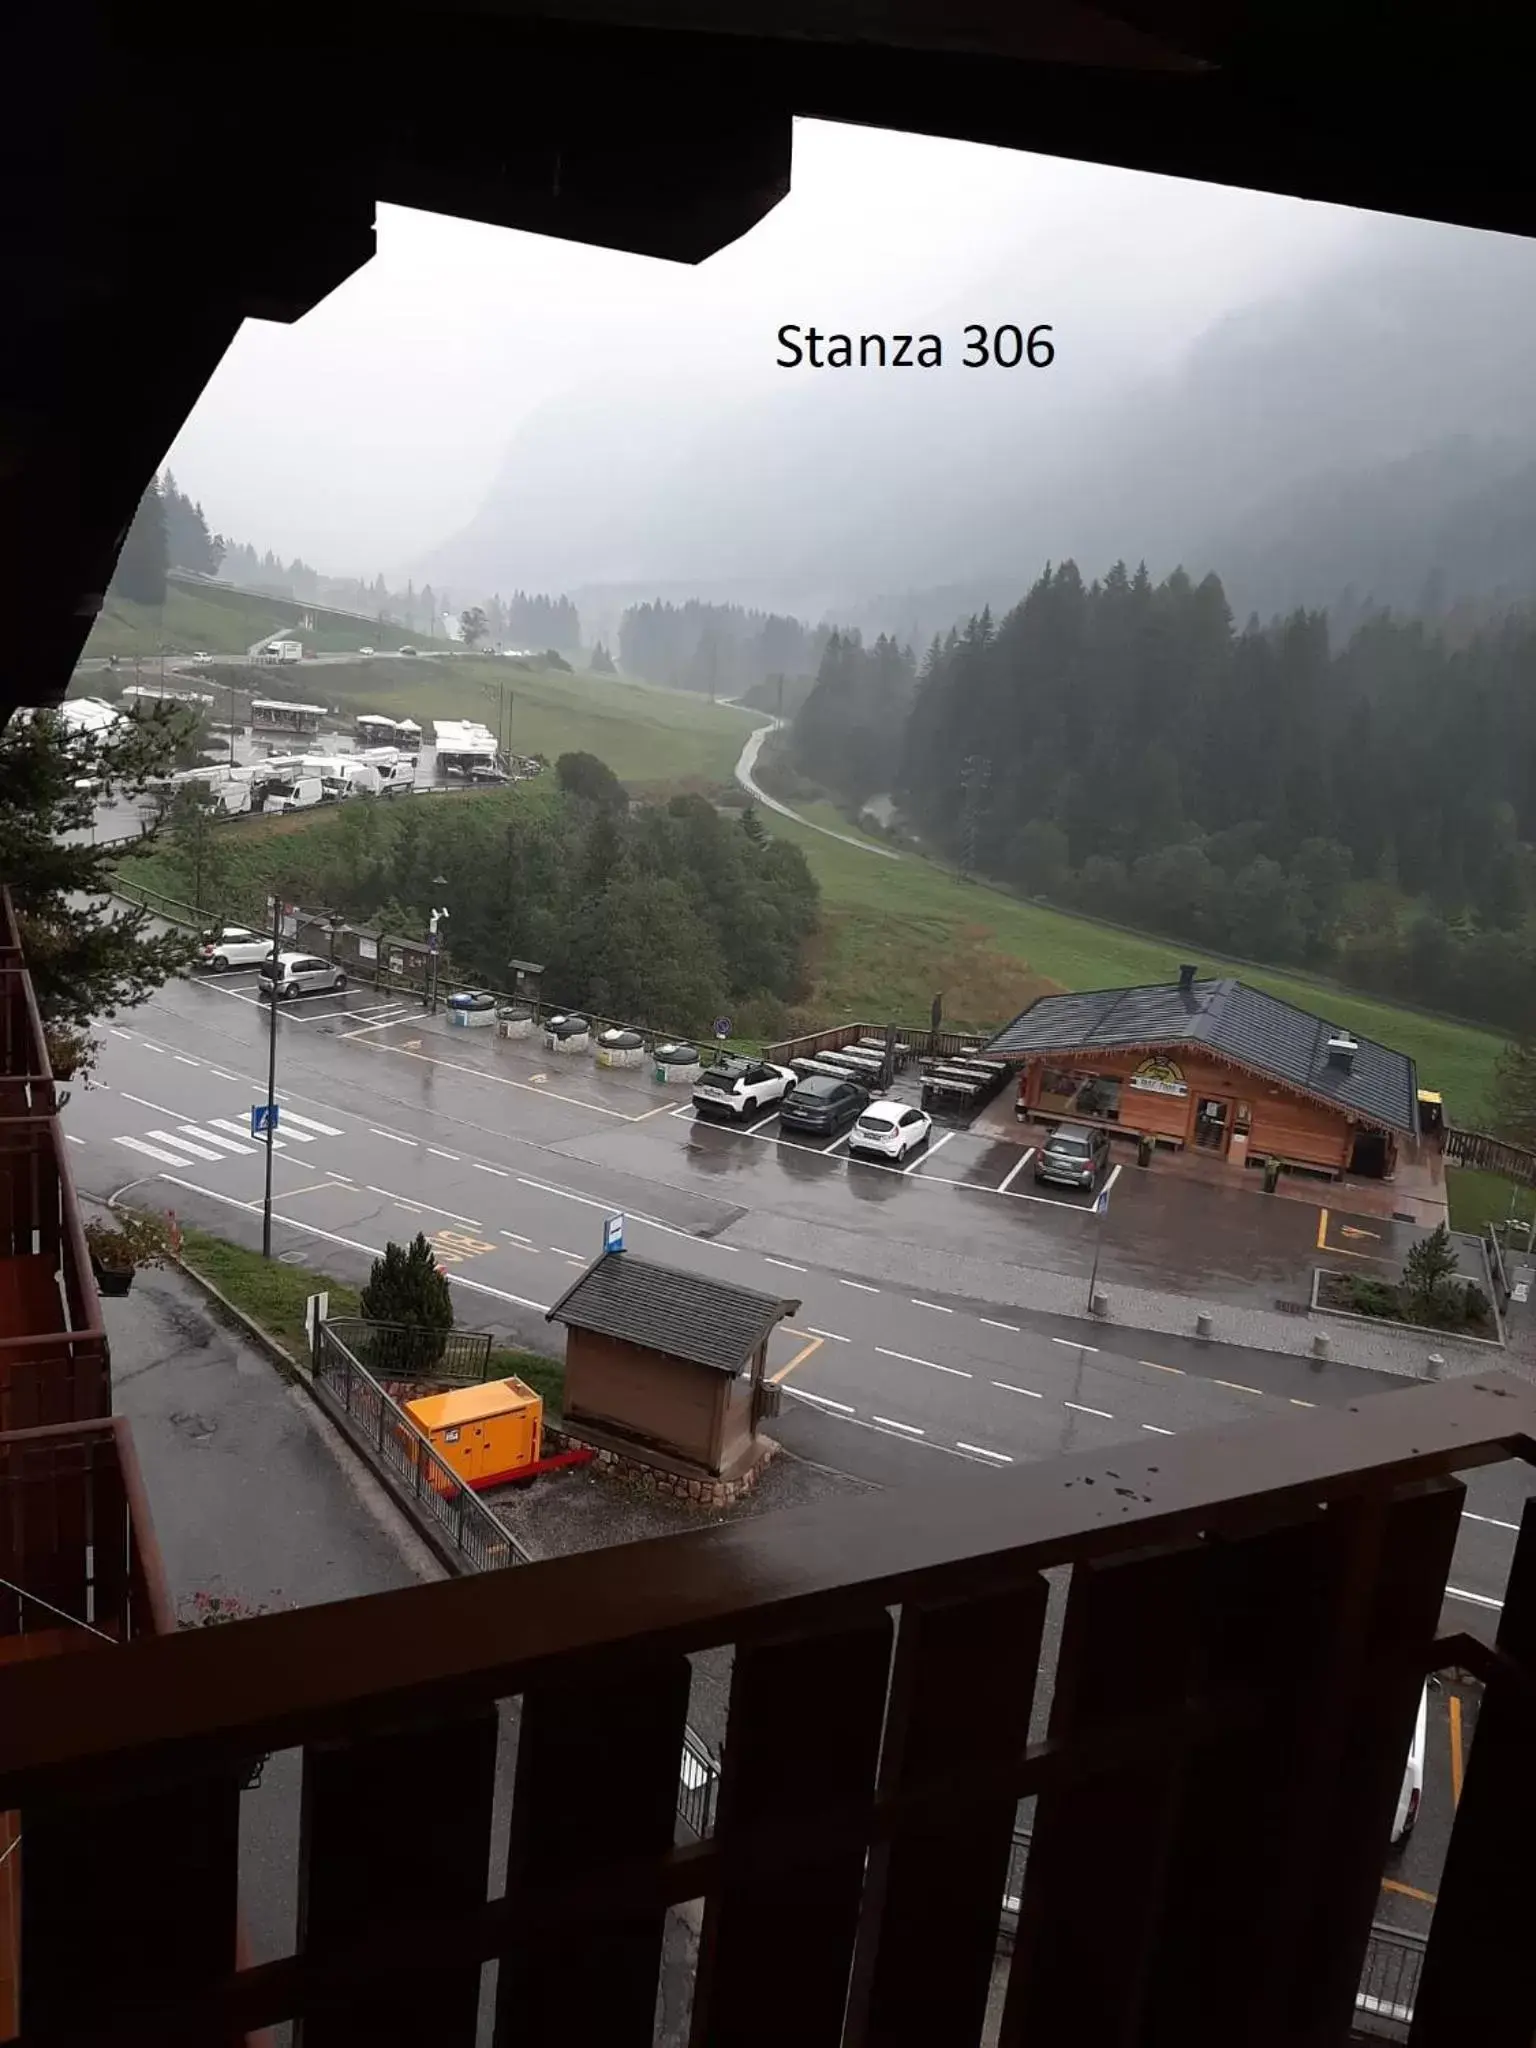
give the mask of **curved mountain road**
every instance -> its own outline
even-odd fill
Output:
[[[776,729],[778,721],[770,719],[767,723],[754,729],[747,739],[735,768],[735,779],[756,801],[772,811],[824,836],[881,858],[899,860],[903,857],[894,851],[874,845],[866,840],[824,826],[802,817],[787,805],[767,793],[756,780],[753,773],[759,752],[767,736]]]

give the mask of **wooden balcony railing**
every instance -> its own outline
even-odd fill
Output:
[[[106,1417],[111,1407],[107,1346],[98,1297],[58,1119],[54,1115],[0,1116],[0,1432]]]
[[[25,2043],[227,2043],[241,2028],[302,2016],[304,2045],[650,2044],[668,1907],[702,1900],[691,2039],[743,2048],[971,2044],[981,2037],[1019,1797],[1036,1801],[999,2042],[1318,2048],[1347,2039],[1423,1674],[1475,1659],[1487,1684],[1415,1999],[1415,2048],[1529,2043],[1536,1988],[1520,1868],[1536,1827],[1536,1515],[1521,1526],[1495,1650],[1436,1636],[1464,1495],[1457,1471],[1536,1454],[1536,1390],[1498,1376],[1388,1393],[1351,1408],[1046,1461],[989,1483],[947,1482],[120,1647],[105,1691],[93,1658],[64,1658],[0,1670],[0,1806],[24,1815],[22,2037]],[[234,1946],[240,1781],[257,1753],[300,1748],[298,1921],[292,1953],[241,1971]],[[676,1847],[674,1803],[693,1652],[734,1653],[716,1826],[706,1840]],[[495,1961],[495,1989],[481,2018],[482,1967]]]

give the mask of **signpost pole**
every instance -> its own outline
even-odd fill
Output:
[[[270,983],[269,1044],[262,1251],[264,1259],[271,1259],[272,1223],[272,1190],[275,1086],[280,978],[278,957],[281,949],[282,925],[282,897],[275,891],[273,896],[272,967]]]
[[[1088,1313],[1093,1314],[1099,1260],[1102,1243],[1102,1219],[1107,1212],[1109,1197],[1107,1188],[1099,1193],[1095,1200],[1093,1210],[1095,1217],[1095,1245],[1088,1294]]]

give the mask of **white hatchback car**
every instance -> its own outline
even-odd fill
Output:
[[[1421,1693],[1414,1730],[1394,1818],[1390,1840],[1393,1847],[1400,1846],[1410,1833],[1417,1818],[1422,1798],[1426,1744],[1427,1686]]]
[[[795,1071],[759,1060],[740,1057],[725,1059],[706,1069],[693,1089],[692,1098],[696,1112],[702,1115],[726,1115],[737,1117],[773,1109],[797,1083]]]
[[[848,1152],[892,1160],[903,1160],[931,1136],[932,1120],[926,1113],[906,1103],[893,1100],[879,1100],[869,1104],[854,1123],[848,1139]]]
[[[196,964],[209,971],[224,972],[237,967],[259,966],[271,955],[272,938],[245,927],[225,927],[205,934]]]

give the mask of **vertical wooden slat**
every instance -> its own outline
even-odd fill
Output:
[[[715,1832],[726,1865],[706,1904],[695,1985],[691,2042],[698,2048],[837,2048],[841,2036],[866,1858],[859,1836],[867,1841],[890,1662],[891,1621],[884,1613],[864,1624],[781,1643],[737,1648]],[[733,1851],[741,1838],[762,1827],[776,1832],[779,1852],[771,1857]],[[852,1839],[828,1840],[832,1828],[850,1831]]]
[[[1208,1546],[1198,1659],[1202,1686],[1210,1696],[1244,1689],[1264,1704],[1262,1725],[1229,1727],[1202,1745],[1183,1781],[1139,2039],[1145,2048],[1230,2048],[1231,2042],[1268,2043],[1279,2018],[1271,1993],[1272,1969],[1290,1938],[1282,1909],[1291,1833],[1315,1822],[1304,1801],[1316,1796],[1311,1767],[1319,1745],[1328,1746],[1347,1703],[1341,1695],[1336,1659],[1352,1647],[1336,1624],[1342,1600],[1352,1608],[1363,1582],[1358,1568],[1363,1544],[1372,1555],[1379,1532],[1375,1504],[1339,1508],[1294,1526]]]
[[[228,1976],[235,1967],[239,1799],[238,1783],[228,1776],[116,1802],[68,1810],[22,1809],[21,2004],[23,2034],[42,2038],[171,2001]],[[104,1712],[110,1699],[110,1649],[102,1648]]]
[[[1403,1490],[1386,1509],[1377,1576],[1357,1642],[1358,1652],[1342,1747],[1319,1792],[1307,1805],[1291,1838],[1296,1855],[1277,1910],[1294,1916],[1274,1950],[1273,1998],[1284,2022],[1275,2030],[1288,2048],[1328,2048],[1343,2038],[1352,2020],[1373,1919],[1379,1914],[1382,1870],[1448,1574],[1460,1526],[1466,1488],[1458,1481],[1442,1480]]]
[[[921,2040],[925,2048],[974,2048],[984,2019],[1018,1802],[1007,1792],[981,1805],[934,1813],[908,1824],[871,1854],[849,2014],[848,2048]],[[1027,1743],[1048,1587],[1036,1577],[1016,1592],[939,1606],[909,1605],[901,1614],[880,1776],[881,1797],[915,1793],[937,1780],[1021,1757]]]
[[[301,1815],[298,1945],[311,1956],[339,1949],[392,1921],[478,1908],[486,1901],[498,1724],[494,1706],[356,1744],[313,1747],[305,1751]],[[426,2041],[443,2048],[473,2048],[481,1977],[479,1965],[433,1969],[431,1955],[421,1955],[407,1972],[363,1989],[345,2004],[307,2017],[295,2027],[295,2048],[417,2048]]]
[[[525,1696],[521,1708],[507,1869],[507,1885],[569,1882],[606,1865],[663,1857],[673,1845],[690,1673],[687,1659],[679,1656],[617,1681],[540,1689]],[[645,1907],[610,1921],[585,1920],[565,1930],[542,1930],[503,1954],[497,1976],[496,2048],[568,2048],[574,2032],[611,2048],[651,2042],[666,1915],[663,1907]]]
[[[1536,1963],[1531,1946],[1530,1884],[1524,1879],[1536,1831],[1536,1712],[1531,1689],[1536,1670],[1536,1502],[1533,1498],[1524,1507],[1495,1643],[1512,1668],[1488,1677],[1445,1860],[1415,2001],[1411,2048],[1529,2048],[1536,2031]]]
[[[999,2039],[1002,2047],[1072,2039],[1108,2048],[1137,2041],[1146,1974],[1159,1922],[1161,1880],[1183,1760],[1171,1753],[1043,1791],[1037,1799],[1013,1961]],[[1074,1566],[1050,1722],[1051,1739],[1064,1745],[1146,1716],[1175,1713],[1187,1696],[1205,1558],[1195,1545]],[[1135,1846],[1133,1882],[1115,1882],[1129,1842]]]

